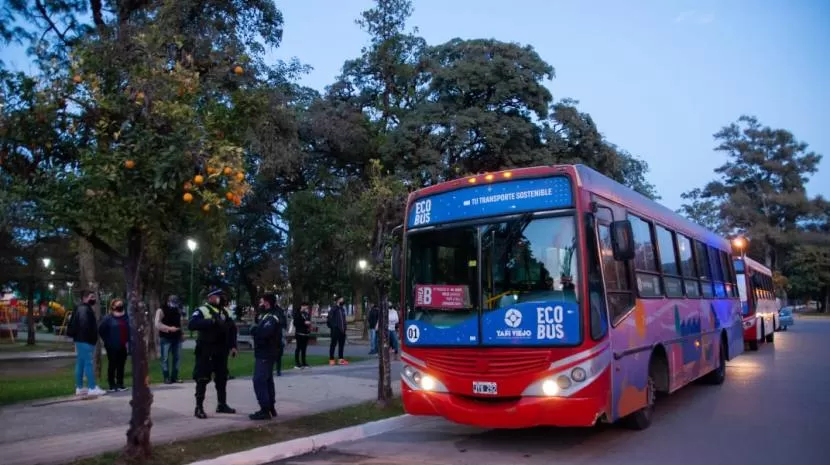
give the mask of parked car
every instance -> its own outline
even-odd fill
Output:
[[[794,320],[792,307],[782,307],[779,311],[779,326],[781,330],[786,331],[788,327],[794,325]]]

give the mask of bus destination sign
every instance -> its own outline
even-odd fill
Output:
[[[541,210],[568,208],[573,206],[573,200],[570,180],[563,176],[528,179],[480,185],[437,194],[417,200],[409,209],[408,227],[412,228],[490,216]]]

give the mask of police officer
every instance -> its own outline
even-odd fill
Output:
[[[226,388],[228,376],[228,355],[235,357],[237,353],[237,330],[233,320],[224,307],[224,292],[219,288],[208,294],[208,302],[194,311],[188,325],[189,330],[198,332],[195,351],[195,362],[193,377],[196,382],[196,402],[195,417],[202,419],[207,418],[203,406],[207,385],[213,376],[218,399],[217,413],[236,414],[235,410],[228,406]]]
[[[281,354],[281,344],[283,325],[278,315],[282,310],[276,305],[276,298],[274,294],[266,294],[259,301],[259,323],[250,330],[254,341],[254,350],[255,364],[253,376],[253,385],[256,397],[261,409],[248,417],[253,420],[266,420],[277,416],[275,405],[275,391],[273,371],[275,362]]]

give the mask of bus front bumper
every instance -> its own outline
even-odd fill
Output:
[[[439,416],[460,424],[495,429],[517,429],[541,426],[574,427],[591,427],[598,421],[604,410],[604,402],[594,398],[524,397],[514,399],[481,399],[456,395],[449,393],[427,392],[410,388],[403,382],[402,393],[405,412],[412,415]]]

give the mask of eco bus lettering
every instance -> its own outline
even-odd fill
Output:
[[[432,201],[428,199],[427,200],[415,203],[415,211],[414,226],[429,224],[431,219]]]
[[[537,308],[537,339],[562,339],[564,336],[564,310],[562,306],[551,307],[551,306]]]

